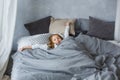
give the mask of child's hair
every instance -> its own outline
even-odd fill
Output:
[[[56,35],[59,36],[63,41],[63,38],[58,34],[52,34],[49,38],[49,43],[47,44],[49,48],[54,48],[54,44],[52,40],[52,37]]]

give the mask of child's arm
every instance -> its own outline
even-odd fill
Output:
[[[42,49],[47,50],[48,48],[47,44],[34,44],[36,45],[29,46],[25,46],[19,49],[19,51],[22,51],[26,49],[34,49],[38,48]]]
[[[26,49],[32,49],[32,46],[25,46],[21,48],[20,47],[19,51],[22,51]]]
[[[69,27],[70,23],[71,22],[66,22],[65,26],[66,26],[64,34],[64,38],[68,37],[69,35],[70,25]]]
[[[47,50],[48,49],[48,45],[46,44],[34,44],[36,45],[32,45],[32,49],[40,48],[41,49]]]

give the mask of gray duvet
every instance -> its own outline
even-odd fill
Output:
[[[17,52],[13,55],[14,65],[13,63],[12,74],[11,79],[14,80],[120,80],[119,75],[120,77],[120,56],[119,58],[120,52],[120,47],[117,46],[109,42],[85,35],[80,34],[78,37],[74,38],[73,37],[69,37],[63,40],[62,42],[57,48],[49,50],[36,49],[32,50],[25,50],[22,52]]]

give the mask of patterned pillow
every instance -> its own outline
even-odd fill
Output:
[[[44,44],[48,43],[48,38],[49,38],[51,34],[49,33],[43,33],[45,34],[41,34],[30,36],[22,37],[22,38],[18,40],[17,45],[18,43],[18,50],[24,46],[27,46],[37,44]]]

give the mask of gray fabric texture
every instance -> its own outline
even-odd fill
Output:
[[[13,56],[14,63],[13,66],[11,79],[14,80],[69,80],[73,79],[73,77],[77,80],[118,80],[118,76],[120,76],[117,71],[119,68],[119,64],[117,64],[115,63],[116,59],[118,63],[119,63],[119,59],[120,49],[118,46],[114,46],[113,44],[105,42],[105,41],[97,39],[84,35],[82,35],[80,34],[77,38],[69,37],[63,40],[62,42],[57,48],[49,50],[36,49],[32,50],[25,50],[22,52],[16,52]],[[94,55],[96,52],[96,56],[93,56],[91,52],[94,52]],[[85,45],[84,41],[86,42],[88,39],[89,43],[87,42]],[[89,48],[92,44],[92,48],[88,49],[86,48]],[[100,49],[100,50],[97,48],[98,46]],[[106,49],[106,50],[104,49],[105,47]],[[101,44],[98,43],[100,42]],[[115,49],[110,49],[113,48]],[[95,50],[90,50],[93,49]]]
[[[49,32],[49,28],[51,16],[47,16],[47,17],[40,19],[36,21],[25,24],[24,23],[25,28],[29,31],[30,35],[40,34],[47,33]]]
[[[80,18],[78,19],[77,20],[77,24],[79,24],[80,24],[80,27],[82,31],[88,31],[89,29],[89,19],[86,19]],[[78,26],[79,26],[79,25],[78,25]]]
[[[102,20],[96,19],[98,18],[89,17],[89,29],[87,35],[88,35],[100,38],[106,40],[113,40],[114,38],[114,34],[115,22],[107,22]]]
[[[89,19],[78,18],[75,23],[75,29],[76,37],[79,33],[83,33],[86,34],[89,29]]]

